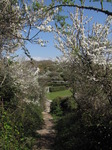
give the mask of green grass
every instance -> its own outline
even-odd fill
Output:
[[[71,90],[63,90],[65,91],[60,91],[47,93],[47,99],[53,100],[54,99],[57,97],[64,97],[71,96],[73,94],[69,91]]]

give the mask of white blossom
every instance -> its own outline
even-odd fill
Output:
[[[54,32],[58,35],[56,37],[55,35],[56,42],[57,40],[56,46],[63,54],[64,55],[68,55],[68,57],[70,60],[73,54],[73,53],[82,55],[82,54],[86,56],[87,54],[91,60],[92,61],[95,63],[102,64],[100,65],[105,65],[112,62],[112,42],[110,41],[108,36],[110,32],[110,26],[112,21],[112,17],[109,16],[107,19],[105,24],[98,24],[100,23],[93,24],[92,31],[91,31],[88,36],[86,29],[86,24],[91,21],[91,18],[87,20],[87,19],[87,17],[83,17],[80,13],[78,9],[75,10],[77,11],[73,14],[74,13],[70,13],[70,17],[72,22],[71,27],[69,26],[62,28],[59,32],[57,28]],[[109,60],[107,56],[107,55],[109,54]],[[85,18],[86,18],[86,20],[84,20]],[[68,33],[70,34],[65,34]]]
[[[44,1],[39,1],[41,7],[36,10],[35,11],[34,6],[35,0],[33,4],[31,0],[31,3],[24,1],[17,1],[16,5],[10,2],[12,1],[2,0],[0,2],[1,6],[0,21],[0,56],[4,53],[6,52],[11,53],[17,50],[17,45],[22,45],[20,46],[25,47],[25,43],[28,42],[40,44],[41,46],[45,46],[46,41],[40,42],[38,40],[38,36],[39,30],[42,32],[51,32],[54,30],[52,26],[51,27],[51,23],[53,19],[53,13],[51,16],[51,12],[50,10],[47,14],[46,11],[44,14]],[[56,13],[58,12],[58,8],[56,8],[55,10],[54,8],[54,13]],[[31,31],[35,29],[35,33]],[[16,43],[12,41],[16,39]],[[8,9],[11,7],[11,8],[9,11]],[[3,17],[4,16],[6,17]]]

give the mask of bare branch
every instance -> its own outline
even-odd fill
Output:
[[[4,75],[4,77],[0,85],[1,86],[2,86],[6,78],[6,75]]]
[[[92,10],[95,11],[103,13],[109,16],[110,14],[112,17],[112,12],[111,12],[107,10],[102,9],[90,6],[81,6],[73,4],[74,5],[63,4],[59,4],[61,5],[56,5],[49,8],[47,11],[49,11],[55,8],[64,7],[76,7],[80,9]]]

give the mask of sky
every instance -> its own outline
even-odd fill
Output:
[[[54,40],[53,35],[52,33],[41,33],[40,32],[39,37],[45,39],[49,41],[46,46],[47,47],[41,47],[41,46],[36,44],[32,44],[28,43],[27,46],[28,49],[32,58],[37,60],[50,59],[55,59],[56,57],[60,57],[62,54],[59,50],[55,48],[54,44]],[[96,22],[104,24],[105,21],[107,16],[102,13],[97,12],[90,10],[92,11],[88,10],[84,10],[84,14],[86,17],[87,15],[89,19],[91,17],[93,18],[91,23]],[[85,5],[90,6],[90,5],[96,7],[100,7],[100,3],[98,2],[89,2],[89,0],[86,0]],[[103,5],[104,8],[110,10],[111,12],[112,8],[112,4],[110,3],[108,3],[104,2]],[[18,50],[16,53],[23,57],[24,56],[24,52],[22,50]],[[73,11],[74,8],[65,8],[65,12],[66,10],[70,11]],[[76,4],[78,2],[79,4],[79,0],[76,0]],[[48,1],[47,3],[49,3],[49,0]]]

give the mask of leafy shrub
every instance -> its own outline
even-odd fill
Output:
[[[40,86],[39,86],[38,82],[37,77],[31,70],[32,69],[31,67],[27,67],[24,65],[12,62],[11,66],[8,64],[5,66],[3,62],[0,62],[0,114],[0,149],[7,150],[28,150],[32,149],[36,136],[35,133],[37,129],[40,129],[43,123],[42,115],[42,111],[41,109],[43,104],[44,94],[44,87]]]
[[[59,120],[57,122],[56,131],[57,129],[57,134],[55,144],[55,150],[74,150],[72,149],[81,150],[93,150],[91,149],[98,150],[107,150],[105,149],[111,150],[112,148],[111,142],[112,140],[112,125],[108,122],[111,122],[112,118],[108,119],[107,120],[106,116],[101,115],[101,117],[98,113],[94,113],[94,115],[93,116],[93,112],[84,112],[80,110],[77,110],[73,113],[71,113],[67,114]]]
[[[41,127],[43,123],[42,115],[41,111],[42,112],[38,105],[30,103],[31,104],[25,104],[25,106],[21,117],[22,117],[23,128],[24,130],[25,136],[34,136],[36,130],[41,128]]]
[[[1,70],[0,75],[0,84],[1,82],[0,87],[0,98],[2,101],[5,107],[10,107],[8,105],[9,103],[12,104],[12,100],[13,101],[15,97],[15,93],[18,91],[18,87],[16,86],[15,86],[13,78],[12,78],[8,72],[4,72],[0,67],[0,72]],[[17,104],[17,101],[14,103]]]
[[[38,105],[30,103],[30,104],[23,103],[25,104],[21,107],[17,109],[12,111],[11,109],[5,110],[1,109],[1,114],[0,121],[1,119],[0,128],[0,148],[6,150],[13,150],[11,149],[20,150],[30,150],[32,147],[34,143],[35,139],[35,133],[37,129],[40,129],[43,123],[42,115],[41,110]]]
[[[51,108],[50,109],[52,114],[56,115],[57,116],[62,116],[63,113],[61,108],[60,103],[61,97],[57,97],[59,98],[54,99],[52,103],[51,104]]]
[[[15,122],[11,112],[7,110],[7,111],[2,109],[0,113],[1,113],[1,117],[0,118],[1,122],[0,127],[0,149],[7,150],[21,150],[25,149],[23,150],[28,150],[28,147],[26,147],[26,141],[23,130],[22,125],[23,124],[19,121]]]
[[[52,86],[54,87],[50,87],[49,90],[51,92],[53,92],[65,90],[68,89],[64,86]]]
[[[55,98],[51,104],[51,113],[56,115],[57,116],[61,116],[67,114],[65,113],[73,112],[77,107],[75,100],[71,97],[62,97],[64,98],[60,97],[57,97],[56,100]]]

